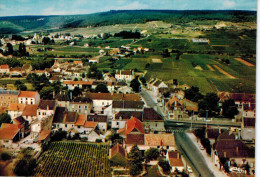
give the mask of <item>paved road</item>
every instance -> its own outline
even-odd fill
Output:
[[[145,100],[145,101],[149,107],[154,108],[154,110],[158,112],[158,113],[164,117],[164,116],[163,112],[159,106],[157,106],[157,104],[152,98],[148,92],[147,92],[143,87],[141,91],[141,95]]]
[[[174,134],[176,143],[180,149],[186,156],[198,173],[198,176],[201,175],[201,177],[214,177],[213,173],[210,170],[207,165],[203,157],[199,151],[195,146],[191,140],[185,132],[175,132]]]

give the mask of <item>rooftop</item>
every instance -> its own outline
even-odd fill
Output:
[[[50,110],[54,110],[55,109],[56,101],[54,100],[40,100],[40,102],[38,108],[39,109],[48,110],[46,109]]]
[[[25,107],[25,105],[24,104],[16,103],[10,103],[10,104],[7,110],[10,111],[23,111]]]
[[[175,139],[173,134],[145,134],[145,145],[150,146],[175,146]]]
[[[37,111],[38,105],[26,105],[23,111],[22,115],[25,116],[36,116],[37,115]]]
[[[27,97],[31,98],[35,98],[35,96],[36,96],[38,92],[34,91],[20,91],[20,95],[19,93],[18,97],[26,97],[29,98]]]
[[[8,140],[12,140],[15,136],[20,130],[22,127],[23,129],[23,126],[18,124],[12,124],[6,123],[2,123],[0,130],[0,139]]]

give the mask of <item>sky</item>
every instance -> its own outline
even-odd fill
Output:
[[[60,15],[83,14],[88,14],[98,12],[102,12],[112,10],[119,10],[142,9],[157,9],[180,10],[257,10],[257,0],[0,0],[0,16],[32,15]]]

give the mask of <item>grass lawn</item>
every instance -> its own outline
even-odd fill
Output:
[[[143,176],[146,177],[162,177],[162,175],[160,175],[157,165],[153,165],[155,166],[148,166],[147,169],[147,174]]]

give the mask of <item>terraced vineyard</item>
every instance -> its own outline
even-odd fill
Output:
[[[37,162],[37,166],[35,170],[35,176],[42,176],[46,177],[51,176],[76,176],[97,177],[106,177],[110,176],[110,166],[108,157],[109,155],[109,145],[103,144],[92,143],[70,142],[53,142],[48,150],[41,155]]]

